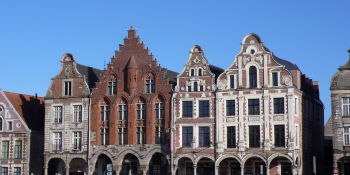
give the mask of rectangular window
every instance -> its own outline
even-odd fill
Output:
[[[191,92],[191,86],[188,86],[188,92]]]
[[[67,96],[71,96],[71,82],[70,81],[66,81],[65,83],[64,81],[64,89],[65,87],[64,91],[64,95]]]
[[[9,157],[9,141],[3,141],[2,144],[2,153],[1,158],[4,159],[8,159]]]
[[[200,91],[204,91],[204,87],[202,86],[200,86]]]
[[[210,116],[209,111],[209,101],[199,101],[199,117],[208,117]]]
[[[117,89],[117,82],[113,81],[112,82],[108,82],[108,95],[116,95]]]
[[[127,128],[118,128],[118,135],[119,145],[122,145],[127,144]]]
[[[274,114],[284,114],[284,98],[274,98]]]
[[[296,135],[296,139],[295,143],[296,147],[299,147],[299,127],[297,124],[295,127]]]
[[[2,167],[1,175],[8,175],[8,167]]]
[[[100,110],[101,114],[101,121],[108,121],[109,119],[109,106],[101,106],[101,112]]]
[[[82,106],[80,105],[75,105],[73,106],[74,108],[74,117],[73,122],[76,123],[81,123],[82,121]]]
[[[81,150],[81,132],[73,132],[73,150]]]
[[[100,137],[101,145],[109,145],[109,129],[107,128],[101,128],[100,131]]]
[[[193,107],[192,103],[194,102],[191,101],[183,101],[182,104],[183,102],[182,110],[183,108],[182,114],[183,112],[182,117],[192,117],[193,115]]]
[[[12,121],[8,121],[8,130],[12,131],[13,130],[13,126]]]
[[[236,148],[236,137],[235,126],[229,126],[231,127],[227,127],[227,148]]]
[[[22,157],[22,141],[21,140],[17,140],[15,143],[15,151],[14,158],[17,159],[21,159]]]
[[[127,120],[128,116],[128,109],[127,105],[118,105],[118,108],[119,120]]]
[[[350,127],[344,127],[344,145],[346,146],[350,146]]]
[[[14,175],[20,175],[21,173],[21,168],[19,167],[14,167]]]
[[[295,104],[294,109],[295,115],[298,115],[298,98],[295,98]]]
[[[234,116],[235,114],[235,100],[227,100],[226,103],[226,115],[229,116]]]
[[[62,123],[62,106],[55,106],[54,109],[54,123]]]
[[[165,103],[157,103],[156,102],[155,107],[156,118],[164,118],[165,117],[164,104]]]
[[[285,125],[274,125],[275,142],[275,147],[285,147]]]
[[[350,98],[343,98],[343,116],[349,116],[349,112],[350,102]]]
[[[249,111],[249,115],[258,115],[260,114],[260,110],[259,99],[249,99],[248,102]]]
[[[249,147],[252,148],[259,148],[260,146],[260,126],[249,126]]]
[[[193,127],[182,127],[182,147],[191,147],[191,145],[193,137]]]
[[[162,126],[156,126],[155,129],[155,143],[158,144],[163,144],[164,142],[164,127]]]
[[[155,85],[154,80],[146,80],[146,93],[154,93],[155,91]]]
[[[278,86],[278,74],[279,73],[276,72],[272,73],[273,86]]]
[[[53,133],[54,140],[53,141],[53,150],[56,151],[60,151],[62,147],[62,133],[60,132],[57,132]]]
[[[145,127],[137,127],[137,144],[145,144],[146,142],[146,138]]]
[[[234,75],[230,75],[230,88],[233,89],[234,87]]]
[[[210,127],[199,127],[199,147],[209,147],[210,145]]]
[[[137,119],[145,119],[146,117],[146,107],[145,106],[147,105],[143,104],[137,104]]]

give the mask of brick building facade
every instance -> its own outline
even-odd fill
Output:
[[[111,58],[111,62],[107,65],[107,69],[103,71],[103,75],[96,84],[96,88],[92,89],[91,118],[91,146],[90,167],[93,174],[101,175],[105,170],[106,164],[113,164],[113,169],[117,175],[136,174],[147,174],[151,175],[166,174],[170,171],[170,151],[169,147],[170,139],[170,127],[171,95],[172,90],[176,73],[162,68],[149,50],[136,34],[136,30],[132,28],[128,30],[128,36],[124,40],[124,44],[119,46],[119,51],[115,51],[115,56]]]
[[[59,174],[63,175],[76,174],[88,174],[88,160],[89,138],[90,100],[90,90],[98,79],[98,77],[102,75],[102,71],[76,63],[75,57],[71,54],[64,54],[61,59],[61,68],[58,74],[51,79],[51,83],[45,98],[45,133],[44,156],[44,169],[45,175]]]
[[[44,117],[44,98],[40,97],[3,91],[0,88],[0,141],[1,145],[0,150],[0,168],[2,175],[29,175],[27,174],[41,175],[43,172],[42,165],[43,167],[43,151],[44,129],[43,125]]]
[[[350,132],[350,116],[349,112],[350,106],[350,83],[349,79],[350,73],[350,58],[349,61],[344,65],[338,68],[340,71],[333,75],[330,89],[331,93],[332,115],[327,123],[331,123],[329,133],[332,137],[333,149],[333,167],[340,170],[339,175],[345,175],[350,173]],[[348,51],[350,54],[350,49]]]

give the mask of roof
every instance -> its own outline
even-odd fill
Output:
[[[285,65],[285,68],[289,70],[300,70],[297,65],[290,62],[286,60],[280,58],[274,55],[273,56],[274,60],[278,62],[280,64]],[[267,47],[263,46],[265,51],[271,52]]]
[[[209,65],[209,67],[211,71],[211,72],[215,74],[215,81],[216,83],[217,79],[222,72],[224,72],[224,69],[221,68],[213,65]]]
[[[161,71],[165,73],[166,78],[169,78],[169,81],[176,83],[177,81],[177,76],[179,73],[169,70],[166,68],[162,68]]]
[[[103,76],[103,71],[98,69],[83,65],[77,63],[76,66],[76,67],[80,74],[84,75],[88,84],[88,85],[90,89],[95,87],[95,82],[97,82],[99,78],[99,77]]]
[[[45,101],[43,97],[40,97],[28,95],[9,92],[3,91],[7,98],[28,127],[30,129],[36,131],[44,131],[45,106]]]

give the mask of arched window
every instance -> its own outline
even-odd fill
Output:
[[[191,76],[194,76],[194,69],[191,69]]]
[[[250,87],[257,87],[257,70],[255,66],[251,66],[249,69],[249,75]]]
[[[198,69],[198,76],[202,76],[202,69]]]
[[[198,91],[198,83],[196,82],[194,82],[194,91]]]
[[[151,80],[146,80],[146,93],[154,93],[155,91],[155,84],[154,79],[149,79]]]
[[[112,75],[111,74],[108,80],[108,95],[116,95],[117,91],[117,86],[116,77]]]
[[[2,126],[3,120],[0,116],[0,131],[2,131]]]

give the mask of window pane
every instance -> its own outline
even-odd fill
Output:
[[[230,75],[230,88],[234,88],[234,75]]]
[[[199,117],[209,117],[209,101],[199,101]]]
[[[192,101],[184,101],[183,104],[183,117],[192,117],[193,110],[192,107]]]
[[[273,74],[272,72],[273,86],[278,86],[278,75],[275,71]]]

